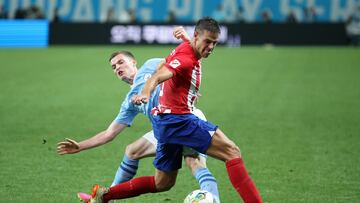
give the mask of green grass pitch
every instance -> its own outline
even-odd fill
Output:
[[[360,202],[360,49],[346,47],[252,47],[232,48],[218,47],[208,59],[203,60],[203,81],[201,91],[203,95],[198,105],[205,113],[208,119],[218,126],[239,145],[247,167],[265,202],[275,203]],[[54,46],[46,49],[0,49],[0,202],[77,202],[76,193],[80,191],[88,192],[94,183],[110,184],[127,145],[149,130],[150,126],[145,117],[139,116],[132,127],[127,129],[112,142],[104,146],[72,155],[62,156],[56,155],[56,143],[67,137],[80,141],[106,128],[118,112],[121,102],[129,88],[114,76],[108,63],[108,56],[115,50],[131,50],[137,57],[139,66],[148,58],[166,56],[173,46]],[[120,202],[181,202],[190,191],[197,189],[198,184],[184,165],[179,174],[176,186],[168,192],[144,195]],[[224,164],[209,157],[208,166],[217,179],[222,203],[242,202],[229,182]],[[152,157],[141,161],[138,175],[153,175]]]

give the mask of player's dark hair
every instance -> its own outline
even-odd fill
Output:
[[[111,60],[111,59],[120,54],[122,54],[135,60],[135,58],[133,54],[131,52],[127,51],[118,51],[113,53],[112,53],[109,59],[110,62]]]
[[[195,28],[195,32],[201,32],[205,30],[214,33],[219,33],[220,35],[220,27],[218,23],[215,19],[209,17],[205,17],[197,21]]]

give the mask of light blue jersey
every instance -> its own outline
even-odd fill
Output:
[[[142,90],[144,86],[146,81],[155,73],[156,69],[160,62],[165,59],[159,58],[154,58],[146,61],[138,71],[134,79],[133,86],[132,84],[131,89],[126,96],[121,106],[120,111],[115,120],[118,123],[125,124],[131,126],[134,119],[138,113],[142,113],[146,115],[150,120],[152,119],[151,114],[151,109],[158,105],[158,99],[160,90],[159,86],[155,89],[150,98],[147,104],[136,105],[132,103],[133,96],[139,94]]]

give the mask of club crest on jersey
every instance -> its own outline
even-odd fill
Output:
[[[146,73],[148,74],[145,74],[143,79],[145,80],[143,81],[147,81],[152,75],[150,73]]]
[[[173,60],[169,63],[170,66],[175,69],[176,68],[182,64],[176,59],[175,59]]]

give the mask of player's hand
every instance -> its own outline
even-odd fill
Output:
[[[173,36],[178,39],[182,39],[184,41],[190,41],[190,38],[188,34],[185,30],[184,27],[180,26],[176,26],[178,27],[175,27],[173,32]]]
[[[136,104],[134,105],[139,105],[148,103],[149,99],[149,96],[148,96],[141,94],[139,95],[135,95],[132,99],[132,103]]]
[[[76,153],[80,151],[80,149],[79,144],[75,141],[68,138],[66,138],[65,141],[59,142],[57,145],[57,152],[59,155],[70,154]]]

